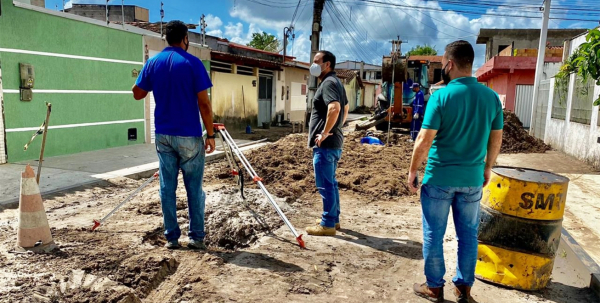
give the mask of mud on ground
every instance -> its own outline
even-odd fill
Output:
[[[7,210],[0,214],[0,267],[4,268],[0,276],[0,302],[31,302],[32,298],[40,302],[140,302],[178,269],[180,258],[164,249],[165,240],[163,235],[162,216],[158,191],[158,180],[152,183],[94,232],[89,231],[94,219],[98,219],[112,209],[142,182],[123,178],[101,187],[94,187],[46,199],[45,204],[54,240],[60,248],[52,253],[37,255],[15,251],[17,210]],[[237,189],[231,187],[213,186],[208,189],[206,205],[206,244],[218,251],[228,251],[248,247],[265,235],[280,227],[282,222],[258,189],[246,189],[244,201]],[[187,242],[188,219],[184,188],[180,183],[177,205],[179,222],[182,229],[182,243]],[[295,212],[281,199],[275,199],[282,209],[291,216]],[[180,253],[196,256],[204,254],[186,249]]]
[[[392,147],[363,146],[357,142],[365,133],[349,134],[338,173],[342,190],[342,228],[335,237],[324,238],[304,236],[308,249],[300,250],[291,233],[252,183],[247,181],[245,191],[247,205],[243,203],[234,181],[223,174],[224,162],[208,165],[206,172],[206,224],[208,252],[200,252],[187,249],[172,251],[165,249],[157,181],[153,182],[95,232],[90,232],[92,221],[107,213],[143,182],[121,178],[106,184],[44,197],[44,202],[54,238],[61,250],[49,254],[35,255],[14,252],[18,210],[3,210],[0,216],[0,302],[316,302],[426,302],[412,294],[412,283],[423,282],[421,212],[417,196],[409,195],[403,184],[412,146],[405,135],[394,134]],[[304,135],[292,135],[282,140],[288,144],[274,144],[252,153],[248,158],[265,180],[266,187],[278,197],[276,201],[300,233],[320,216],[322,206],[313,184],[310,152]],[[524,293],[476,281],[473,294],[478,302],[593,302],[594,298],[590,290],[577,288],[563,283],[553,282],[544,291]],[[450,282],[456,260],[456,242],[451,219],[444,242],[448,272],[445,279]],[[186,245],[187,215],[185,193],[180,179],[177,204],[179,221],[183,234],[181,242]],[[447,285],[447,299],[453,300],[451,286]],[[389,162],[400,158],[401,163]],[[389,170],[389,177],[381,172]]]

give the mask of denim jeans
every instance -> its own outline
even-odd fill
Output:
[[[423,242],[423,255],[425,263],[425,272],[428,287],[440,287],[444,285],[445,266],[443,250],[443,242],[450,208],[452,208],[453,217],[458,243],[458,253],[456,275],[453,279],[455,285],[473,286],[477,254],[478,242],[477,238],[480,216],[480,201],[482,197],[482,187],[454,187],[438,186],[423,184],[421,191],[421,196],[424,244]]]
[[[342,150],[340,149],[332,149],[315,147],[313,150],[313,163],[315,174],[316,185],[323,201],[323,209],[321,225],[327,227],[334,227],[336,223],[339,223],[340,207],[340,203],[338,183],[335,177],[338,162],[341,156]]]
[[[204,142],[202,137],[185,137],[156,134],[156,145],[159,161],[160,187],[160,195],[165,229],[164,233],[168,241],[177,241],[182,234],[177,221],[176,194],[179,170],[181,169],[188,199],[189,225],[189,238],[195,240],[203,240],[205,236],[204,228],[205,202],[206,195],[202,188],[203,176],[205,160]]]

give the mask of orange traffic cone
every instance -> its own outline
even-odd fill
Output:
[[[25,170],[22,174],[21,185],[21,191],[19,203],[19,223],[17,237],[17,246],[25,250],[37,252],[47,252],[57,248],[53,240],[40,193],[39,187],[36,181],[35,174],[31,167],[27,165]]]

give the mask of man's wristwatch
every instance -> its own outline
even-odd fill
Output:
[[[207,139],[215,139],[216,138],[216,134],[210,135],[206,134],[208,135],[206,135]]]

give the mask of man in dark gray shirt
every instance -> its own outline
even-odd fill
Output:
[[[341,156],[343,144],[343,137],[342,128],[347,117],[348,109],[348,103],[343,85],[334,72],[337,58],[329,51],[319,51],[315,56],[310,71],[311,75],[319,78],[321,82],[312,101],[313,103],[309,127],[308,147],[313,149],[313,162],[316,185],[323,200],[323,209],[322,218],[317,221],[318,225],[306,227],[308,235],[323,236],[334,236],[339,228],[340,203],[338,183],[335,177],[338,162]]]

